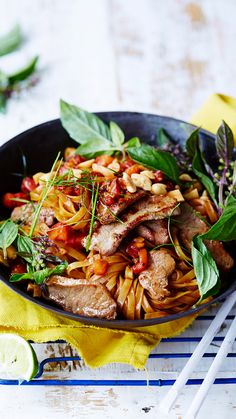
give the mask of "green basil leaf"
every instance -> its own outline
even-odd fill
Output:
[[[227,201],[227,203],[224,209],[222,214],[219,219],[205,234],[200,237],[211,240],[228,241],[236,240],[236,200],[234,197],[230,196]]]
[[[169,153],[165,152],[161,150],[158,150],[151,146],[147,144],[142,144],[138,147],[127,147],[127,151],[130,157],[137,162],[142,164],[147,167],[156,170],[161,170],[165,175],[176,183],[179,183],[179,169],[175,158]]]
[[[0,70],[0,91],[4,92],[4,90],[8,87],[9,81],[7,74]]]
[[[36,284],[41,285],[44,281],[45,279],[54,274],[60,274],[64,272],[68,265],[67,262],[63,262],[63,263],[53,268],[45,268],[39,271],[32,272],[28,272],[23,274],[12,274],[9,280],[11,282],[18,282],[25,279],[34,280]]]
[[[40,57],[36,56],[24,67],[13,74],[8,76],[9,82],[11,85],[17,82],[22,81],[28,78],[35,70],[38,60],[38,58]]]
[[[219,271],[217,267],[216,263],[210,254],[208,250],[203,242],[202,237],[197,236],[193,238],[192,247],[192,255],[194,270],[198,284],[200,295],[201,296],[200,301],[208,297],[216,294],[219,290],[221,285]]]
[[[60,103],[60,116],[62,124],[65,129],[74,140],[81,144],[85,143],[91,140],[98,140],[102,141],[107,140],[111,140],[111,135],[109,127],[99,118],[95,115],[84,110],[80,108],[61,100]]]
[[[6,95],[2,92],[0,90],[0,112],[3,113],[6,111],[6,107],[7,101]]]
[[[0,248],[2,248],[4,257],[5,259],[7,256],[6,249],[13,243],[17,236],[18,232],[18,226],[13,221],[9,220],[7,220],[7,221],[1,229],[0,236]]]
[[[194,158],[195,154],[198,149],[199,139],[199,132],[200,128],[197,128],[192,132],[187,140],[186,139],[185,147],[188,154],[191,158]]]
[[[23,35],[21,29],[19,25],[15,25],[9,32],[0,38],[0,56],[6,55],[7,54],[15,50],[20,46],[23,41]]]
[[[192,162],[192,169],[201,182],[205,187],[213,201],[215,202],[216,200],[215,193],[216,195],[215,186],[211,179],[206,173],[203,161],[200,150],[197,148],[195,152],[195,155]]]
[[[110,124],[111,139],[114,145],[115,145],[119,147],[124,143],[125,137],[124,133],[121,129],[115,122],[111,121]]]
[[[104,154],[111,154],[115,151],[113,146],[111,142],[107,140],[96,139],[92,139],[81,145],[76,149],[76,153],[87,158],[88,159],[90,159],[99,155]]]
[[[173,144],[173,142],[166,132],[163,128],[160,128],[158,131],[156,141],[157,146],[161,148],[166,145],[171,144],[169,143]]]
[[[232,131],[225,121],[222,121],[222,123],[217,132],[216,137],[216,148],[219,159],[220,157],[226,164],[228,163],[232,160],[234,144],[234,140]]]
[[[133,147],[137,147],[141,146],[141,143],[139,138],[138,137],[134,137],[129,140],[128,141],[125,145],[126,148],[131,147],[129,148]]]
[[[30,262],[31,264],[33,255],[35,252],[35,247],[32,240],[29,237],[25,236],[19,234],[17,240],[17,246],[18,252],[24,254],[24,253],[32,255],[32,256],[20,256],[23,257],[29,264]]]

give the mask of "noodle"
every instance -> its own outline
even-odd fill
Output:
[[[148,252],[156,248],[149,240],[134,234],[131,244],[131,253],[122,247],[110,256],[103,257],[96,251],[86,252],[81,243],[88,236],[91,226],[92,213],[94,216],[94,224],[99,223],[99,219],[94,211],[93,205],[94,199],[93,193],[94,185],[100,185],[100,194],[104,187],[106,198],[113,202],[113,193],[120,193],[121,198],[123,192],[119,192],[120,184],[117,180],[116,173],[102,162],[112,161],[113,157],[105,156],[97,163],[96,159],[80,162],[75,165],[76,157],[69,148],[65,153],[68,160],[61,165],[60,161],[56,165],[57,171],[46,173],[38,172],[33,177],[36,186],[29,194],[34,207],[43,200],[43,209],[53,209],[56,222],[49,227],[45,221],[37,222],[34,231],[34,237],[48,236],[55,244],[58,256],[69,262],[64,276],[84,279],[90,283],[102,283],[116,301],[120,315],[128,319],[157,318],[177,313],[190,308],[197,303],[200,297],[196,278],[192,265],[192,260],[188,250],[184,248],[179,235],[178,224],[169,226],[170,242],[156,247],[164,247],[174,260],[176,265],[168,280],[166,295],[161,298],[155,296],[142,286],[135,270],[141,261],[146,269],[148,265]],[[212,202],[200,183],[187,174],[182,174],[182,182],[192,182],[191,186],[183,191],[177,186],[166,194],[180,202],[184,201],[189,203],[200,218],[204,219],[207,223],[212,224],[218,220],[218,215]],[[137,164],[127,168],[127,176],[138,173],[143,170],[150,174],[149,182],[155,177],[152,172]],[[30,283],[27,288],[36,296],[40,295],[39,287]],[[24,222],[21,227],[27,234],[30,230],[30,223]],[[48,194],[44,197],[46,184],[49,184]],[[120,162],[115,158],[116,167],[120,167]],[[108,188],[112,185],[112,189],[109,193]],[[109,207],[106,203],[108,210],[112,213]],[[94,266],[98,266],[97,271]]]

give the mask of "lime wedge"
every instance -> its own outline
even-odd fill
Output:
[[[0,379],[13,379],[21,381],[25,380],[28,381],[36,375],[38,371],[38,363],[36,355],[30,343],[18,335],[14,334],[6,333],[2,333],[0,336]]]

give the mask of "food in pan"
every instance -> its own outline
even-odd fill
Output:
[[[62,101],[61,108],[63,125],[73,139],[80,143],[78,148],[67,148],[56,156],[49,173],[39,172],[23,178],[20,191],[10,191],[2,197],[2,204],[9,209],[9,219],[0,222],[0,261],[9,271],[9,282],[16,282],[35,297],[45,299],[67,311],[84,316],[112,319],[120,318],[135,319],[161,317],[185,311],[212,298],[227,284],[228,276],[234,265],[231,243],[236,239],[236,173],[234,157],[232,132],[224,121],[219,129],[216,138],[216,158],[213,168],[201,148],[198,129],[192,132],[185,145],[181,147],[161,129],[158,134],[156,146],[151,146],[136,138],[126,139],[120,127],[112,121],[108,126],[96,116]]]

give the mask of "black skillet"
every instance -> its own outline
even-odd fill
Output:
[[[31,175],[39,171],[49,171],[54,160],[58,152],[63,150],[68,146],[72,146],[77,144],[71,139],[63,128],[59,119],[41,124],[20,134],[0,147],[0,197],[5,192],[15,192],[19,191],[22,178],[16,175],[16,173],[23,173],[22,156],[22,152],[25,156],[27,161],[27,174]],[[119,124],[124,131],[127,139],[137,135],[141,140],[155,145],[156,134],[160,128],[164,128],[166,131],[175,141],[183,144],[188,136],[195,127],[185,122],[172,118],[155,115],[132,112],[103,112],[98,114],[105,122],[114,121]],[[232,273],[227,289],[223,290],[218,296],[208,303],[184,312],[160,318],[156,318],[144,320],[126,320],[122,319],[114,320],[106,320],[94,318],[88,318],[67,312],[42,300],[33,298],[21,289],[20,285],[15,283],[9,283],[7,273],[0,264],[0,278],[7,286],[20,295],[38,305],[59,314],[84,323],[98,326],[114,328],[131,328],[152,325],[171,321],[197,312],[203,308],[208,307],[218,301],[223,299],[227,296],[234,290],[236,286],[233,282],[234,277],[234,273]],[[202,146],[209,159],[214,160],[215,153],[214,140],[214,136],[204,130],[200,130],[200,137]],[[0,206],[0,218],[6,218],[10,214]]]

